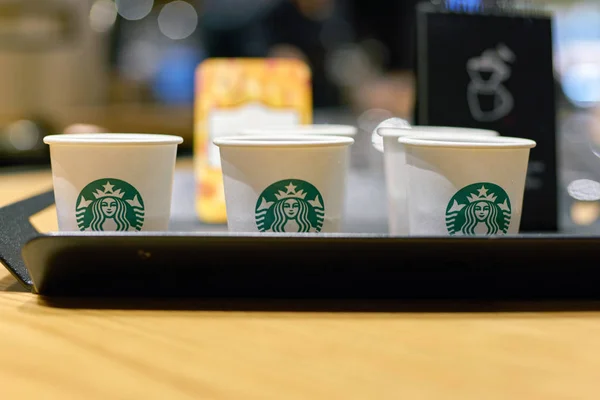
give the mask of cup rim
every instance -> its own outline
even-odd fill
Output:
[[[343,146],[347,146],[354,143],[354,139],[349,137],[342,136],[308,135],[287,135],[283,136],[267,135],[238,135],[234,136],[228,136],[215,138],[212,143],[219,147],[320,147]]]
[[[384,153],[384,147],[383,140],[381,136],[375,135],[381,139],[381,141],[376,141],[375,137],[372,137],[371,146],[377,151],[381,153]]]
[[[411,136],[403,136],[398,138],[398,142],[406,146],[425,147],[462,148],[469,149],[503,149],[532,148],[536,147],[537,143],[532,140],[523,138],[500,136],[481,136],[463,135],[459,137],[449,137],[443,134],[422,134]]]
[[[72,134],[58,134],[46,136],[43,139],[44,143],[51,145],[76,145],[80,146],[91,145],[107,145],[116,146],[139,145],[166,145],[179,144],[183,142],[183,138],[179,136],[162,134],[140,133],[74,133]]]
[[[411,126],[406,128],[398,127],[383,127],[377,129],[377,133],[383,137],[400,137],[415,134],[440,134],[447,135],[454,134],[452,135],[461,134],[473,136],[477,135],[490,137],[499,136],[499,132],[487,129],[471,128],[440,126]]]
[[[306,125],[286,126],[271,126],[260,128],[252,128],[244,129],[239,133],[244,135],[251,134],[255,135],[274,134],[282,132],[287,134],[302,135],[308,134],[313,135],[347,136],[352,137],[357,134],[357,128],[351,125],[335,124],[310,124]]]

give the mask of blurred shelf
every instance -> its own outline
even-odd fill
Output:
[[[101,126],[111,132],[134,133],[156,133],[177,135],[184,138],[184,147],[191,147],[193,132],[193,106],[183,106],[179,107],[135,104],[113,104],[106,106],[68,109],[61,112],[53,113],[51,118],[59,125],[61,130],[71,124],[78,123],[91,124]]]
[[[92,107],[77,107],[49,110],[33,115],[0,115],[0,124],[6,125],[20,119],[44,119],[54,131],[49,133],[61,132],[67,127],[74,124],[87,124],[100,126],[110,132],[129,133],[156,133],[177,135],[184,138],[183,148],[191,148],[193,133],[193,106],[183,106],[177,107],[167,106],[123,103]]]

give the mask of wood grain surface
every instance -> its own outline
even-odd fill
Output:
[[[472,304],[401,306],[396,311],[366,312],[329,312],[327,305],[313,304],[313,312],[249,311],[248,304],[220,305],[201,300],[173,301],[154,299],[130,301],[111,299],[88,302],[78,299],[50,302],[22,290],[5,270],[0,269],[0,399],[161,399],[459,399],[463,400],[524,399],[597,399],[600,395],[600,319],[600,304]],[[44,172],[0,174],[0,206],[44,190],[51,185],[50,173]],[[55,212],[51,209],[36,217],[36,225],[45,230],[56,229]],[[269,309],[268,303],[255,308]]]

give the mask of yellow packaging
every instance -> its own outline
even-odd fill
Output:
[[[312,123],[312,90],[310,69],[302,61],[291,59],[216,59],[207,59],[197,67],[196,76],[194,126],[194,156],[196,187],[196,210],[201,221],[207,223],[226,223],[226,214],[223,184],[218,148],[212,142],[214,138],[238,133],[240,129],[255,128],[266,125],[289,126]]]

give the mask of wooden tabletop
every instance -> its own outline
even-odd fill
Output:
[[[323,311],[299,312],[261,311],[214,311],[203,301],[141,300],[129,304],[111,299],[92,307],[76,299],[60,308],[50,306],[40,298],[24,291],[5,270],[0,269],[0,399],[86,399],[157,399],[164,400],[193,399],[458,399],[462,400],[525,399],[597,399],[600,395],[600,313],[598,304],[569,305],[570,311],[557,311],[565,305],[498,304],[474,305],[481,311],[459,312],[465,305],[456,304],[453,311],[435,311],[440,305],[394,312],[356,312],[338,313]],[[51,186],[50,173],[43,172],[0,174],[0,206],[30,196]],[[50,209],[36,217],[35,224],[44,231],[56,229],[54,210]]]

